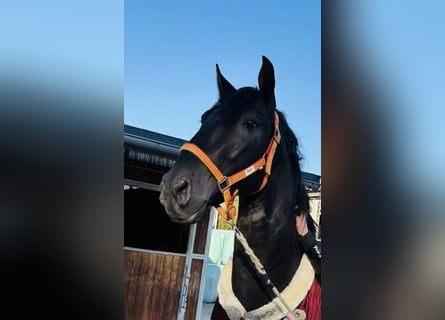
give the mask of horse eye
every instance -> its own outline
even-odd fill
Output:
[[[257,125],[257,123],[256,122],[252,120],[249,120],[245,122],[245,126],[249,129],[252,129],[256,127]]]

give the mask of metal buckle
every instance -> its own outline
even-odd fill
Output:
[[[277,142],[278,145],[280,142],[278,139],[279,132],[279,128],[275,128],[273,139]]]
[[[227,180],[228,179],[225,175],[223,179],[224,180],[222,180],[218,182],[218,187],[221,193],[222,193],[228,189],[229,189],[230,186]]]

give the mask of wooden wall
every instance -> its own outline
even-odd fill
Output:
[[[125,250],[124,251],[124,275],[125,297],[125,320],[145,319],[149,320],[160,319],[176,319],[177,317],[185,261],[185,257],[176,255],[171,255]]]
[[[210,216],[206,215],[197,223],[194,235],[192,250],[188,254],[191,259],[191,266],[186,266],[186,250],[188,242],[184,235],[189,236],[189,226],[182,225],[178,227],[187,227],[187,232],[177,240],[173,239],[181,233],[176,229],[172,230],[165,228],[165,223],[161,223],[155,218],[158,213],[167,219],[167,215],[159,204],[159,193],[151,190],[126,190],[125,221],[125,239],[124,258],[125,320],[154,320],[163,319],[176,320],[181,307],[185,307],[184,320],[196,320],[198,307],[203,301],[199,301],[200,287],[206,250],[207,234]],[[186,305],[180,306],[184,275],[186,271],[190,272],[187,291]],[[145,244],[155,240],[159,244],[155,247],[151,246],[144,248]],[[145,208],[138,216],[134,216],[133,207],[138,209]],[[181,249],[168,245],[174,240],[179,242]],[[142,196],[129,197],[134,193]],[[146,220],[140,219],[141,216],[150,219]],[[136,199],[144,200],[140,203]],[[168,251],[156,251],[162,249]],[[158,235],[161,230],[162,236]]]

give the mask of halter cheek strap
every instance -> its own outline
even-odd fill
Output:
[[[274,133],[266,150],[262,157],[249,166],[228,177],[224,175],[209,157],[197,146],[191,143],[185,143],[181,148],[181,149],[192,153],[206,166],[213,175],[217,181],[218,187],[224,198],[225,208],[217,207],[218,212],[225,219],[232,219],[236,212],[236,207],[232,204],[238,192],[236,189],[232,194],[229,188],[236,183],[246,178],[255,172],[263,169],[265,170],[262,182],[256,193],[262,190],[266,185],[271,172],[272,163],[278,145],[281,139],[281,135],[279,129],[279,118],[277,112],[275,112],[275,128]]]

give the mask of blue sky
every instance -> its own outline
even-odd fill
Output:
[[[125,96],[124,123],[187,140],[199,129],[201,114],[216,102],[217,94],[215,63],[219,64],[222,73],[235,87],[256,86],[262,55],[267,56],[274,65],[276,82],[276,97],[278,109],[284,112],[300,143],[300,150],[303,156],[301,164],[303,171],[321,175],[321,84],[320,1],[161,1],[125,1]]]

